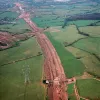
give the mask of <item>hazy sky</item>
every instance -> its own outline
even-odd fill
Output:
[[[66,1],[71,1],[69,0],[53,0],[56,1],[61,1],[65,2]]]

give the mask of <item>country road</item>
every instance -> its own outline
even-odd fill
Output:
[[[43,52],[45,60],[44,61],[44,71],[45,77],[47,80],[51,80],[52,82],[52,84],[48,84],[47,87],[47,89],[49,100],[68,100],[68,96],[66,90],[67,92],[66,87],[67,87],[65,82],[66,78],[63,67],[61,63],[60,59],[55,49],[50,41],[44,33],[37,27],[35,23],[31,21],[30,16],[30,14],[26,13],[22,7],[22,5],[18,3],[15,3],[18,8],[19,8],[21,15],[20,14],[19,18],[23,18],[28,25],[32,28],[33,32],[35,32],[35,35],[38,42]]]

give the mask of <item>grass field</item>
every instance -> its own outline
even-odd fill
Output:
[[[15,99],[24,100],[33,100],[34,97],[34,100],[45,100],[45,90],[42,84],[42,70],[43,62],[44,60],[42,55],[38,56],[35,55],[38,55],[38,52],[41,52],[41,50],[36,41],[35,38],[31,38],[26,41],[21,42],[20,46],[12,48],[2,51],[0,51],[0,63],[1,65],[10,61],[13,61],[27,57],[32,56],[32,55],[35,56],[29,59],[17,62],[13,62],[12,64],[4,65],[5,66],[0,66],[0,99],[3,100],[17,100]],[[28,76],[30,80],[29,84],[25,84],[25,70],[27,70],[27,66],[29,66],[29,72]]]
[[[68,25],[73,24],[78,25],[76,26],[81,27],[85,26],[86,28],[86,26],[91,24],[92,23],[99,21],[97,20],[77,20],[75,21],[70,21],[69,20]]]
[[[79,49],[80,49],[80,51],[89,53],[89,55],[85,55],[81,60],[84,64],[86,68],[86,71],[95,75],[98,77],[100,77],[100,60],[99,62],[100,54],[100,38],[99,37],[97,38],[90,38],[84,39],[79,41],[72,45],[75,47]],[[93,55],[94,54],[96,55]]]
[[[85,68],[83,64],[73,56],[70,52],[66,50],[62,44],[54,39],[51,35],[51,33],[47,32],[46,33],[46,34],[54,46],[61,60],[62,64],[64,68],[65,73],[67,76],[68,77],[78,76],[83,74]]]
[[[75,96],[73,95],[74,96],[69,96],[69,100],[77,100]]]
[[[67,93],[68,91],[68,100],[77,100],[74,92],[74,83],[70,84],[68,84],[68,88]]]
[[[15,24],[10,24],[0,25],[0,30],[3,31],[7,31],[11,33],[22,34],[20,33],[30,32],[31,30],[27,24],[25,23],[23,19],[20,19],[12,21],[17,23]],[[0,19],[4,18],[5,17],[12,18],[16,18],[14,19],[18,18],[18,14],[15,12],[6,12],[0,15]]]
[[[10,12],[5,12],[1,14],[0,15],[0,19],[1,19],[5,17],[14,18],[18,17],[18,14],[16,12],[12,12],[8,11]]]
[[[100,26],[100,22],[95,25]]]
[[[95,38],[93,38],[89,37],[89,38],[84,39],[77,42],[72,45],[74,46],[85,51],[99,55],[100,55],[100,38],[99,37]]]
[[[52,32],[51,34],[54,39],[62,43],[67,42],[65,43],[69,44],[81,38],[85,38],[85,36],[79,34],[77,29],[75,25],[70,25],[68,26],[63,29],[60,27],[57,29],[60,31],[56,32]],[[55,27],[54,29],[56,29]]]
[[[99,68],[100,64],[100,63],[97,58],[89,53],[76,48],[70,46],[65,48],[70,52],[77,58],[79,58],[80,61],[84,64],[86,68],[85,71],[90,72],[100,77],[100,66]]]
[[[22,100],[33,100],[34,97],[34,100],[44,100],[45,96],[45,90],[42,86],[41,83],[42,73],[43,57],[41,56],[37,56],[37,57],[29,59],[25,61],[18,62],[13,64],[2,66],[4,67],[0,67],[0,96],[1,100],[17,100],[15,99]],[[22,71],[26,69],[22,66],[25,65],[27,68],[27,65],[29,65],[30,71],[29,75],[30,81],[30,83],[25,85],[25,75]]]
[[[100,26],[88,26],[86,27],[81,27],[78,29],[82,32],[89,34],[91,36],[96,37],[100,37]]]
[[[34,39],[33,37],[31,38],[26,41],[21,42],[20,46],[14,47],[6,50],[0,51],[0,65],[13,61],[24,58],[32,56],[34,56],[38,55],[38,52],[41,52],[40,46],[39,48],[37,41],[36,43],[35,37]]]
[[[99,90],[100,86],[100,82],[96,80],[92,79],[86,79],[84,80],[78,80],[77,83],[78,90],[80,95],[91,100],[100,100],[100,88]]]
[[[56,18],[59,16],[49,15],[45,15],[43,16],[39,17],[41,18],[32,18],[32,19],[38,26],[43,28],[53,26],[62,26],[63,24],[64,19],[60,17],[61,18]]]
[[[73,84],[68,84],[68,95],[70,95],[74,94],[74,84],[72,83]]]

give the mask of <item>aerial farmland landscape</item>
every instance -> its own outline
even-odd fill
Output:
[[[0,0],[0,100],[100,100],[100,0]]]

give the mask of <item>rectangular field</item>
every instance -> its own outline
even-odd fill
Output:
[[[43,83],[42,85],[42,81],[43,73],[42,75],[43,67],[42,69],[43,65],[44,59],[42,55],[39,55],[39,52],[41,52],[41,50],[38,44],[35,39],[36,38],[30,38],[29,40],[23,41],[20,45],[20,46],[12,48],[2,51],[0,51],[0,64],[8,63],[8,62],[12,61],[12,63],[7,65],[1,66],[0,67],[0,96],[1,100],[17,100],[15,99],[22,100],[45,100],[46,92],[46,88],[45,90]],[[31,57],[29,56],[33,56],[32,58],[16,62],[13,61],[20,59],[27,57]]]
[[[100,88],[99,90],[100,86],[100,82],[96,80],[92,79],[87,79],[83,80],[79,80],[77,81],[77,85],[80,96],[84,97],[91,100],[100,100]]]
[[[70,25],[68,26],[63,29],[64,28],[60,27],[55,28],[57,27],[52,27],[51,33],[50,31],[52,37],[56,40],[62,43],[66,42],[68,44],[72,43],[77,40],[81,38],[85,38],[86,37],[80,34],[79,33],[75,25]],[[55,29],[59,31],[57,32],[52,32],[54,29],[55,31]]]
[[[34,97],[34,100],[45,100],[45,90],[42,84],[42,71],[43,61],[43,57],[41,56],[37,56],[37,57],[26,60],[11,64],[3,66],[0,67],[0,96],[1,100],[17,100],[15,99],[22,100],[33,100]],[[25,81],[25,71],[27,68],[28,65],[29,67],[29,76],[28,74],[29,79],[29,83],[26,84]]]
[[[7,22],[13,22],[9,24],[0,25],[0,29],[1,31],[5,31],[9,32],[13,34],[19,34],[27,32],[30,32],[31,30],[29,26],[25,23],[23,19],[18,19],[18,15],[19,16],[16,12],[4,12],[4,13],[0,15],[0,20],[5,20],[3,21],[7,20]]]
[[[40,51],[41,53],[41,51],[40,47],[39,47],[37,42],[33,36],[32,38],[31,38],[26,41],[21,42],[20,46],[14,47],[6,50],[0,51],[0,65],[2,65],[6,63],[21,59],[32,56],[37,56]]]

